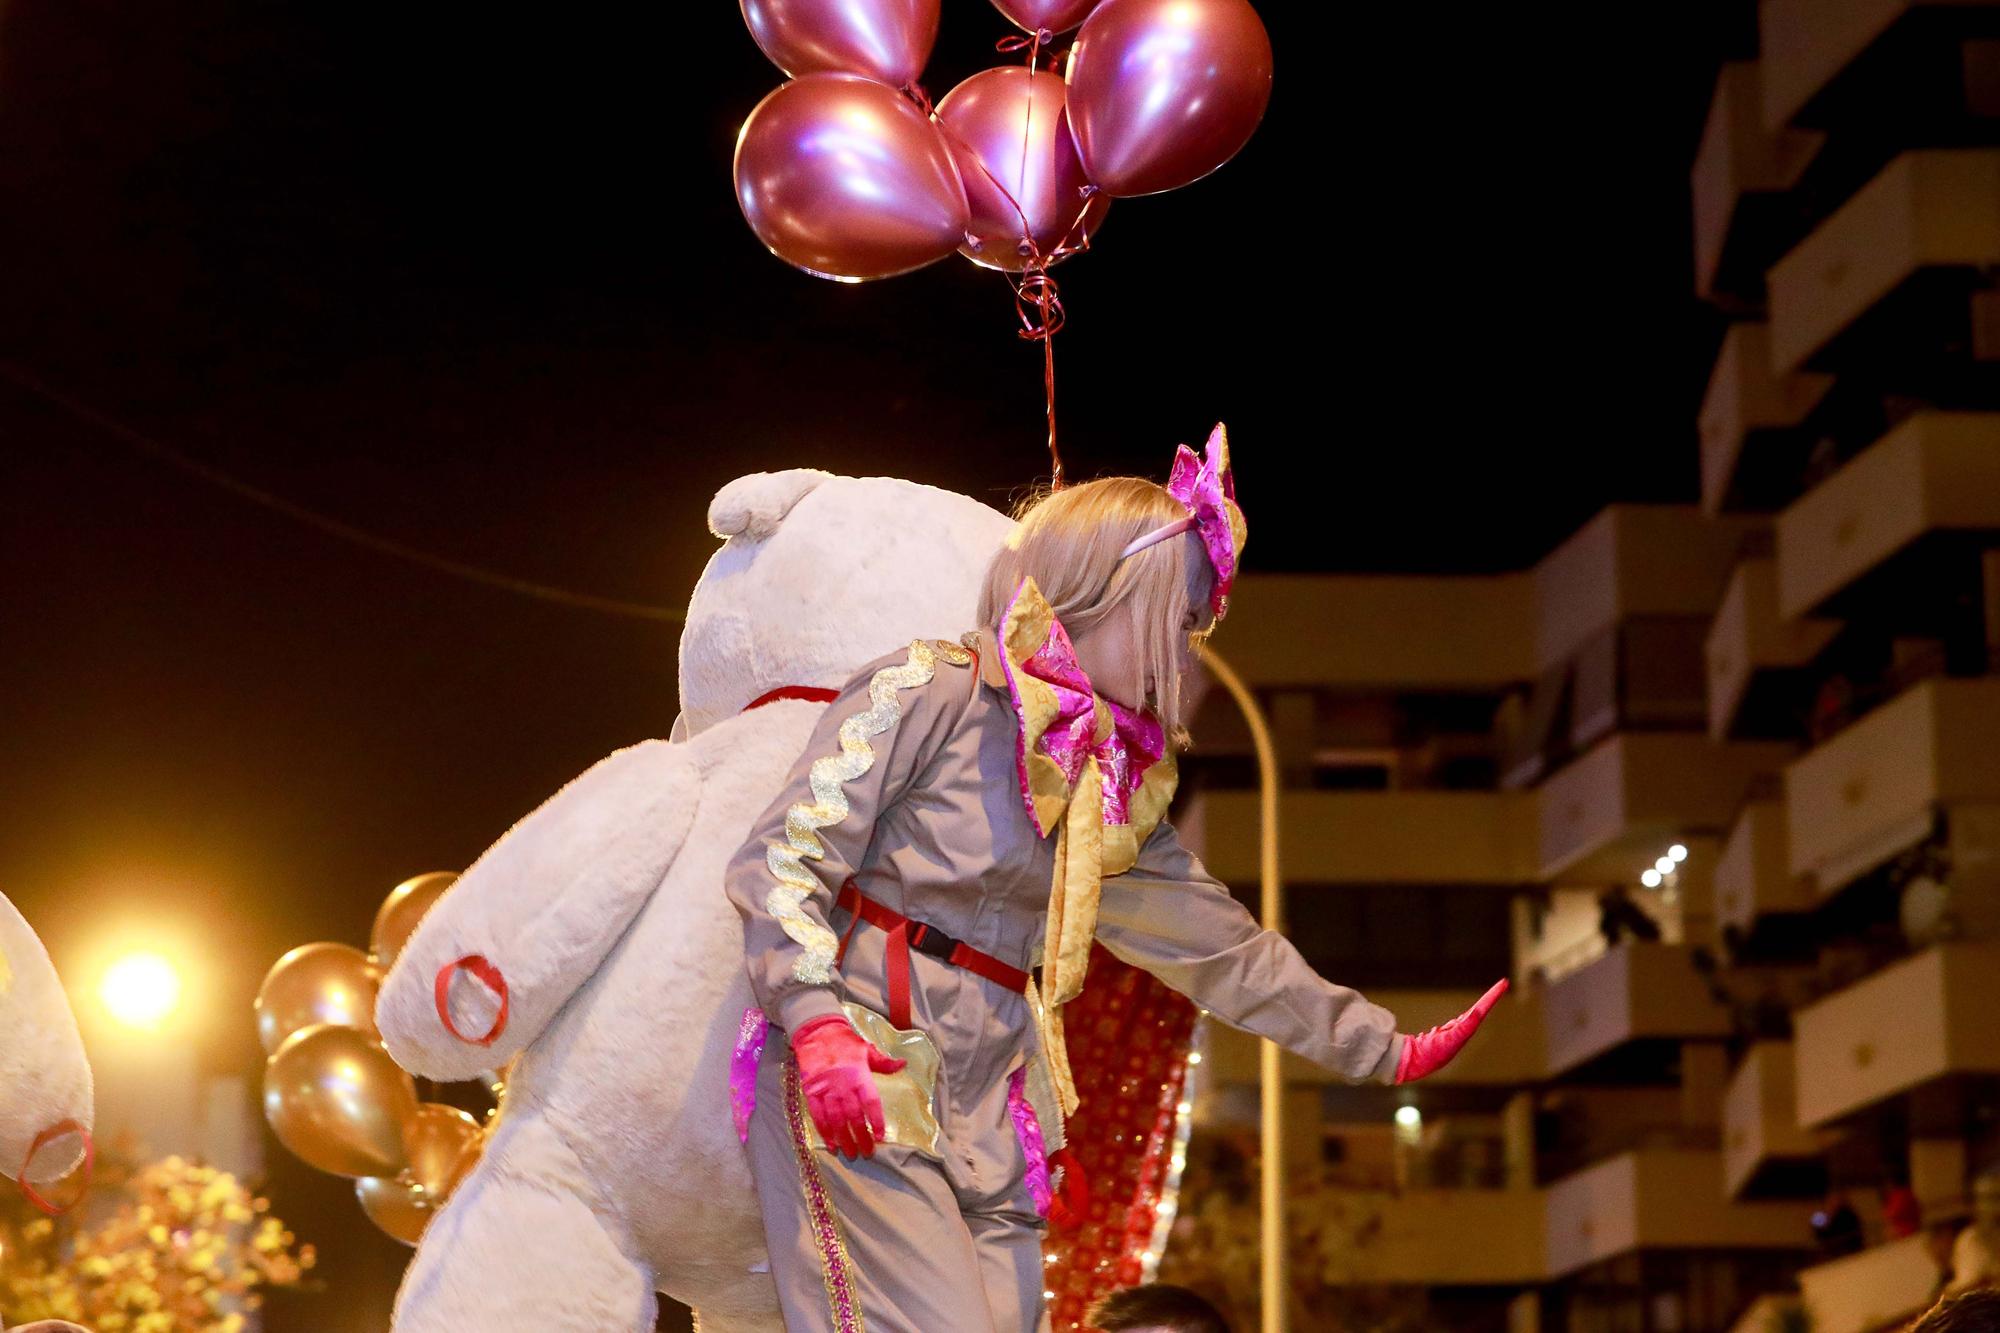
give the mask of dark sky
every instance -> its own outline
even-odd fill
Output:
[[[729,476],[795,465],[910,476],[995,500],[1046,472],[1037,353],[1018,339],[1004,281],[961,260],[858,289],[805,278],[764,253],[737,214],[728,175],[736,127],[777,79],[729,4],[532,7],[0,0],[0,361],[80,402],[289,500],[449,558],[630,601],[679,603],[708,553],[705,500]],[[1686,177],[1718,57],[1738,41],[1748,3],[1624,11],[1600,5],[1363,7],[1270,0],[1277,92],[1263,129],[1232,165],[1180,193],[1116,204],[1095,250],[1058,270],[1071,321],[1057,341],[1061,420],[1072,473],[1164,472],[1173,445],[1227,419],[1253,535],[1249,569],[1491,570],[1528,564],[1609,499],[1692,499],[1695,409],[1716,330],[1691,297]],[[132,922],[196,934],[210,954],[213,1065],[254,1070],[248,1004],[263,968],[288,946],[320,937],[362,942],[374,903],[404,875],[462,865],[544,795],[610,749],[666,730],[675,712],[673,627],[540,604],[359,549],[245,503],[0,380],[0,883],[65,960]],[[401,1251],[371,1236],[340,1185],[272,1154],[276,1201],[323,1249],[340,1300],[281,1311],[273,1330],[379,1328]],[[944,36],[926,80],[935,95],[989,62],[1004,21],[977,0],[945,0]]]

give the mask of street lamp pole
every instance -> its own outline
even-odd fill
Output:
[[[1261,1333],[1288,1333],[1288,1266],[1283,1159],[1283,1091],[1279,1048],[1267,1039],[1259,1042],[1260,1101],[1261,1297]],[[1200,648],[1203,665],[1228,691],[1244,715],[1251,734],[1259,775],[1261,923],[1270,930],[1283,930],[1283,901],[1279,851],[1279,771],[1267,719],[1261,706],[1237,672],[1206,643]]]

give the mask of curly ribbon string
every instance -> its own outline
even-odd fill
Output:
[[[1022,325],[1018,337],[1042,344],[1048,445],[1052,463],[1052,489],[1061,489],[1065,481],[1057,430],[1053,336],[1066,322],[1057,284],[1046,270],[1063,259],[1091,248],[1086,222],[1097,188],[1088,184],[1081,189],[1082,202],[1076,217],[1051,251],[1044,255],[1032,232],[1025,209],[972,145],[943,121],[922,85],[913,81],[901,90],[948,139],[968,157],[1016,213],[1021,225],[1020,252],[1027,260],[1018,278],[1008,277],[1015,294],[1016,311]],[[1053,43],[1054,34],[1045,28],[1032,34],[1011,36],[996,43],[1000,53],[1027,52],[1025,62],[1031,75],[1036,71],[1042,51]],[[1031,98],[1024,124],[1019,179],[1026,180],[1033,126]],[[1059,62],[1059,53],[1050,51],[1051,73]]]

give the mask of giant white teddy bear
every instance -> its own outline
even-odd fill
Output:
[[[723,869],[782,786],[826,704],[797,699],[744,708],[781,686],[839,688],[865,663],[917,637],[953,637],[973,623],[980,575],[1011,525],[1001,513],[962,496],[907,482],[799,470],[742,477],[721,489],[708,512],[711,530],[726,540],[696,584],[680,646],[681,718],[670,741],[649,740],[604,759],[511,829],[429,911],[386,977],[375,1016],[390,1053],[409,1071],[440,1080],[465,1079],[521,1054],[484,1156],[428,1227],[397,1299],[397,1333],[619,1333],[654,1328],[657,1289],[697,1308],[703,1333],[781,1333],[754,1190],[729,1107],[728,1066],[749,996],[739,918],[721,890]]]
[[[12,904],[0,896],[0,1158],[6,1177],[15,1180],[44,1207],[54,1207],[40,1192],[76,1168],[87,1147],[93,1116],[93,1084],[80,1035],[60,982],[40,940]],[[60,1321],[45,1321],[19,1327],[14,1333],[82,1333],[78,1326]]]

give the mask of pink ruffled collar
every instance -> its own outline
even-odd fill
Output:
[[[1149,801],[1143,794],[1164,784],[1170,797],[1174,766],[1161,723],[1148,712],[1132,709],[1097,695],[1077,659],[1072,642],[1032,578],[1025,579],[1006,609],[998,635],[1000,664],[1020,726],[1017,741],[1017,773],[1024,805],[1039,835],[1052,834],[1090,759],[1098,761],[1104,825],[1127,828],[1141,840],[1164,811],[1165,800]]]

